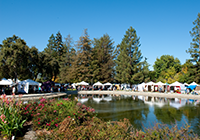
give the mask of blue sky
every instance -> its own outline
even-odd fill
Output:
[[[29,47],[33,46],[37,47],[39,51],[43,51],[47,44],[50,36],[60,31],[63,37],[67,37],[68,33],[72,36],[74,41],[77,41],[82,34],[84,29],[88,28],[88,33],[91,39],[100,37],[107,33],[111,37],[115,43],[115,46],[120,43],[127,29],[131,26],[136,29],[138,37],[140,37],[141,49],[143,56],[146,57],[151,69],[157,57],[168,54],[178,58],[182,64],[191,56],[185,52],[190,46],[192,39],[189,33],[192,30],[193,26],[192,22],[197,18],[197,14],[200,13],[200,0],[119,0],[60,0],[0,0],[0,42],[14,34],[20,37],[26,41]]]

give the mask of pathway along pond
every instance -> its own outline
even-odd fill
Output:
[[[178,127],[182,127],[183,126],[187,123],[191,125],[191,129],[200,136],[200,107],[199,100],[185,99],[172,98],[168,98],[154,97],[152,100],[152,97],[136,96],[130,96],[128,97],[123,96],[119,97],[112,97],[110,101],[108,99],[107,101],[101,100],[95,100],[91,98],[87,100],[78,99],[80,103],[81,102],[87,106],[93,107],[98,114],[98,117],[101,118],[106,121],[110,121],[108,120],[115,121],[122,120],[125,118],[129,119],[132,125],[137,129],[143,129],[143,125],[145,127],[151,127],[156,122],[163,123],[169,125],[170,128],[172,124],[177,123]]]

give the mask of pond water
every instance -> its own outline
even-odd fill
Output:
[[[137,96],[133,96],[127,97],[121,96],[119,97],[106,97],[105,100],[94,98],[95,99],[90,98],[85,100],[79,99],[79,102],[81,102],[87,106],[94,108],[97,113],[99,118],[101,118],[106,121],[115,121],[122,120],[125,118],[129,119],[131,123],[134,127],[138,129],[142,129],[145,127],[149,127],[153,126],[153,124],[157,122],[166,124],[170,127],[175,123],[180,127],[184,126],[187,123],[191,125],[191,129],[200,136],[200,105],[198,100],[185,99],[171,98],[149,97]]]

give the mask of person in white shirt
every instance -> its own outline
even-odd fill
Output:
[[[16,89],[14,85],[12,88],[12,94],[15,94]]]

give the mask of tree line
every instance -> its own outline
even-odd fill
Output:
[[[63,39],[61,34],[59,31],[56,35],[52,34],[49,38],[47,46],[43,51],[39,52],[36,47],[29,47],[23,39],[15,35],[7,38],[0,45],[0,78],[8,78],[24,80],[25,79],[32,79],[41,82],[51,80],[62,83],[71,83],[85,81],[92,84],[98,81],[104,83],[108,82],[115,83],[125,83],[136,84],[144,82],[152,81],[156,82],[159,81],[171,83],[175,81],[186,82],[194,81],[200,84],[200,16],[199,12],[197,19],[193,22],[194,26],[190,32],[193,39],[190,47],[186,52],[191,54],[191,59],[187,60],[182,66],[179,59],[169,55],[164,55],[159,58],[157,58],[153,66],[154,70],[152,71],[149,70],[149,65],[146,58],[142,54],[140,48],[140,37],[138,37],[135,29],[131,27],[127,30],[120,44],[114,47],[114,42],[108,34],[105,34],[99,38],[90,39],[86,28],[83,34],[75,43],[70,35]]]

